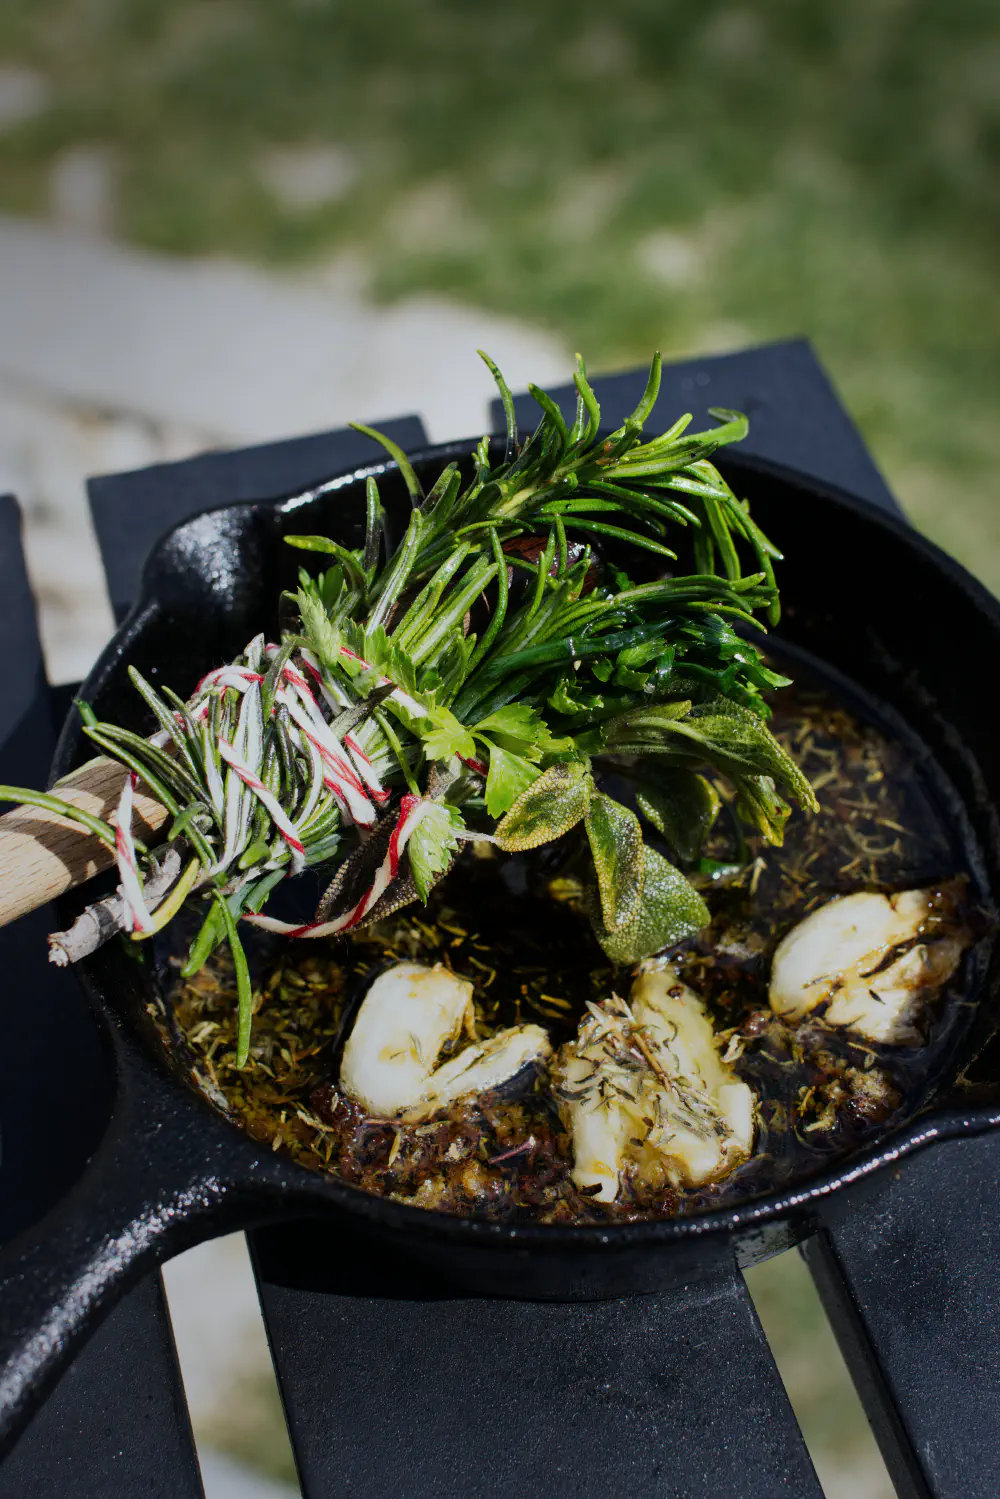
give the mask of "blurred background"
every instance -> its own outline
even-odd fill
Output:
[[[515,385],[565,378],[575,348],[596,372],[641,363],[658,346],[667,358],[807,334],[912,519],[995,588],[1000,588],[1000,496],[995,467],[1000,331],[1000,11],[992,0],[757,0],[753,3],[575,0],[573,6],[516,0],[489,9],[457,0],[77,0],[4,0],[0,23],[0,486],[20,495],[50,670],[56,681],[82,676],[111,625],[82,494],[85,474],[418,409],[436,439],[481,429],[489,392],[472,350],[487,345]],[[196,1330],[205,1286],[231,1286],[229,1363],[190,1351],[185,1366],[203,1440],[273,1477],[289,1470],[258,1327],[234,1354],[253,1305],[238,1242],[174,1270],[177,1324]],[[799,1265],[785,1258],[760,1273],[754,1289],[831,1493],[876,1497],[889,1491]]]

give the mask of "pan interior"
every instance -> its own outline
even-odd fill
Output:
[[[340,1051],[364,994],[379,973],[399,961],[443,964],[474,986],[479,1017],[491,1030],[525,1022],[543,1026],[556,1046],[571,1040],[589,1002],[628,993],[629,975],[609,965],[573,892],[586,867],[583,836],[531,853],[496,859],[486,846],[468,850],[425,907],[409,907],[350,940],[262,945],[256,953],[259,986],[265,997],[254,1024],[259,1071],[235,1071],[235,982],[226,956],[184,985],[163,970],[164,1015],[189,1062],[189,1079],[259,1141],[367,1191],[459,1214],[479,1214],[505,1222],[603,1223],[689,1215],[749,1201],[806,1182],[914,1117],[953,1076],[973,1019],[965,998],[982,974],[990,922],[973,890],[962,901],[980,938],[926,1015],[920,1044],[881,1044],[823,1023],[787,1026],[767,1006],[767,985],[775,943],[792,925],[825,901],[863,889],[887,890],[945,885],[972,862],[952,810],[953,793],[920,742],[854,688],[799,652],[775,644],[771,655],[797,682],[778,696],[774,728],[818,786],[821,808],[817,817],[793,816],[781,850],[753,838],[735,866],[735,825],[723,814],[705,850],[726,872],[700,882],[712,913],[711,927],[671,953],[679,973],[706,1001],[738,1075],[758,1097],[758,1138],[753,1157],[720,1182],[704,1189],[625,1190],[614,1205],[599,1204],[572,1185],[570,1141],[558,1116],[547,1074],[526,1073],[499,1094],[452,1105],[429,1122],[405,1123],[372,1117],[337,1088]],[[609,789],[624,802],[635,794],[622,776]]]

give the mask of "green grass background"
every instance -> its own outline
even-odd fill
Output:
[[[801,333],[810,335],[914,519],[1000,590],[1000,506],[993,457],[1000,380],[997,233],[1000,210],[1000,9],[993,0],[756,0],[751,4],[657,0],[478,3],[468,0],[94,0],[7,0],[0,12],[0,61],[37,67],[52,87],[47,109],[3,136],[0,208],[44,214],[52,161],[82,143],[111,149],[117,172],[119,230],[134,242],[179,255],[219,252],[285,266],[351,251],[380,300],[430,290],[548,327],[600,369],[644,360],[655,344],[674,355]],[[262,166],[273,149],[327,143],[341,147],[355,180],[336,201],[295,210],[270,190]]]

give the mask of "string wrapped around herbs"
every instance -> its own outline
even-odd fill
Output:
[[[45,806],[79,822],[115,850],[120,889],[49,940],[55,962],[75,961],[119,930],[139,942],[165,927],[189,901],[206,909],[182,971],[192,977],[221,942],[233,949],[240,1015],[238,1061],[246,1063],[253,997],[239,925],[255,925],[295,940],[344,934],[428,893],[449,871],[464,840],[486,837],[507,852],[539,847],[582,827],[594,862],[590,909],[596,934],[613,962],[630,963],[690,935],[709,921],[703,899],[678,867],[646,844],[637,812],[600,790],[607,769],[632,779],[641,815],[690,867],[719,808],[718,794],[702,772],[709,767],[730,781],[737,818],[779,844],[791,799],[815,809],[812,787],[768,730],[764,692],[785,684],[738,629],[779,619],[773,547],[709,459],[719,447],[744,437],[748,422],[738,413],[714,410],[718,426],[692,435],[685,416],[660,437],[641,438],[661,383],[658,355],[637,410],[611,435],[600,436],[600,407],[578,360],[576,418],[570,426],[548,394],[531,386],[542,420],[519,444],[511,393],[485,354],[503,400],[508,437],[502,462],[492,462],[487,437],[474,449],[471,481],[451,462],[426,494],[403,451],[365,426],[397,464],[413,505],[400,545],[387,555],[378,485],[368,478],[365,546],[351,550],[324,536],[288,536],[289,545],[331,558],[326,571],[299,574],[297,627],[273,643],[258,635],[236,660],[209,671],[188,701],[129,672],[159,727],[150,739],[81,711],[89,738],[128,771],[114,827],[49,795],[0,787],[1,798]],[[281,881],[317,865],[333,876],[312,922],[292,926],[266,913],[267,898]],[[132,798],[140,780],[168,812],[165,844],[146,850],[132,835]],[[662,561],[662,577],[637,584],[610,562],[594,567],[597,543],[640,550]],[[695,571],[675,576],[669,538],[681,527],[690,533]]]

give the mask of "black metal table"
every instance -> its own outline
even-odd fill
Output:
[[[657,1494],[674,1499],[809,1499],[821,1492],[741,1275],[731,1268],[691,1292],[588,1305],[514,1303],[457,1294],[413,1267],[379,1262],[314,1223],[257,1230],[250,1238],[260,1297],[306,1499],[389,1496]],[[804,1251],[900,1496],[993,1499],[1000,1493],[1000,1303],[997,1293],[1000,1142],[984,1137],[938,1144],[863,1188],[871,1200],[833,1199]],[[0,1499],[187,1499],[202,1492],[159,1276],[137,1286],[94,1336],[0,1469]],[[114,1085],[95,1025],[73,978],[44,962],[44,911],[0,933],[0,959],[8,993],[0,1011],[0,1094],[4,1143],[0,1168],[0,1241],[37,1222],[76,1178],[101,1134]],[[655,417],[725,405],[748,412],[753,426],[745,450],[807,471],[888,509],[896,504],[807,344],[792,342],[669,366]],[[91,504],[116,614],[127,612],[143,555],[161,532],[202,507],[290,492],[362,461],[372,450],[364,437],[342,431],[92,480]],[[0,780],[39,783],[66,694],[47,691],[20,550],[16,503],[0,499],[0,630],[6,645],[7,685],[0,729]],[[643,376],[625,373],[595,382],[607,419],[617,422],[637,402]],[[404,448],[425,440],[418,417],[382,424]]]

